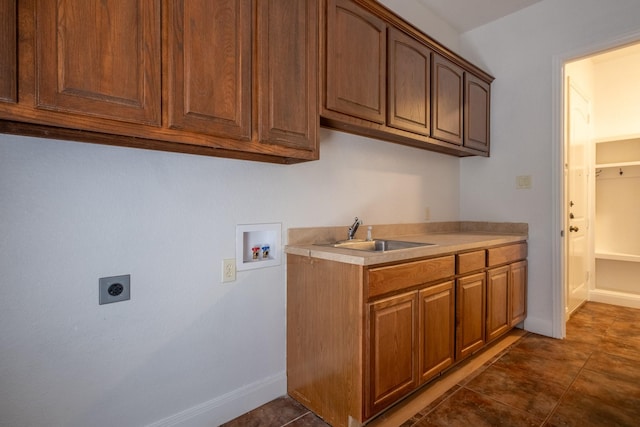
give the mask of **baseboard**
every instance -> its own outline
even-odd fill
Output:
[[[597,302],[634,308],[640,308],[640,295],[633,294],[613,291],[595,289],[589,292],[589,301]]]
[[[148,425],[145,427],[201,427],[216,426],[228,421],[278,397],[286,395],[286,373],[282,372],[247,385],[223,395],[197,405]]]

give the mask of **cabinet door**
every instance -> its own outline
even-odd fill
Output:
[[[393,127],[429,136],[430,130],[430,77],[431,51],[423,44],[394,28],[390,28],[388,35],[388,114],[387,125]]]
[[[258,85],[257,89],[259,141],[309,150],[316,150],[318,126],[319,128],[317,91],[317,70],[318,8],[316,2],[280,0],[259,0],[257,4],[257,36],[258,52],[257,67]]]
[[[486,305],[487,309],[486,322],[486,341],[488,342],[498,337],[509,330],[511,317],[509,313],[509,301],[510,271],[509,265],[493,269],[487,271],[487,301]]]
[[[511,294],[510,299],[510,326],[515,326],[526,318],[527,310],[527,261],[525,260],[512,264],[510,267],[510,290]]]
[[[250,0],[177,0],[168,3],[169,13],[168,74],[168,118],[170,127],[189,130],[210,135],[245,140],[251,139],[251,67],[252,13]]]
[[[464,146],[485,152],[489,152],[489,130],[490,126],[489,122],[490,112],[490,85],[484,81],[467,72],[465,72],[465,80],[464,129]]]
[[[454,360],[455,308],[454,281],[450,281],[423,289],[419,293],[419,373],[421,382],[425,382],[452,364]]]
[[[326,108],[335,111],[380,124],[385,123],[386,109],[385,91],[386,85],[386,24],[381,19],[366,11],[350,0],[327,0],[326,37]]]
[[[17,102],[17,18],[16,1],[11,0],[5,1],[0,2],[0,77],[0,101],[11,102]]]
[[[368,377],[366,417],[370,417],[408,393],[417,387],[416,351],[417,333],[417,292],[411,292],[372,303],[368,307],[368,335],[369,339],[368,348],[369,359],[368,364]]]
[[[161,120],[161,85],[160,81],[161,53],[160,0],[38,0],[36,4],[36,41],[37,45],[36,74],[38,80],[36,101],[39,108],[136,123],[159,125]]]
[[[461,146],[463,142],[463,106],[464,74],[463,69],[439,55],[434,54],[433,59],[432,112],[433,116],[432,129],[432,137]]]
[[[485,313],[486,277],[485,272],[457,279],[456,298],[456,359],[459,360],[468,356],[483,346],[485,341]]]

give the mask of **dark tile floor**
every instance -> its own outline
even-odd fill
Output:
[[[640,426],[640,310],[597,303],[588,302],[575,313],[567,323],[567,339],[558,340],[529,333],[405,422],[401,427],[452,426]],[[223,425],[227,427],[249,426],[328,427],[326,423],[291,398],[281,397]]]

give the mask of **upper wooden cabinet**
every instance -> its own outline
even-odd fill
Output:
[[[377,123],[385,123],[386,105],[386,25],[383,20],[366,11],[350,0],[328,0],[326,22],[326,108],[335,111]]]
[[[168,125],[173,128],[189,130],[211,135],[247,140],[251,139],[251,89],[252,9],[250,0],[182,0],[169,3],[170,20],[168,50]]]
[[[431,119],[430,115],[431,61],[431,51],[423,44],[394,28],[390,28],[388,34],[388,125],[392,127],[426,135],[430,134]]]
[[[442,140],[458,145],[462,145],[463,137],[464,75],[463,69],[452,62],[439,55],[435,55],[433,66],[433,96],[432,100],[433,108],[433,124],[432,133],[433,137]]]
[[[259,0],[257,4],[257,32],[258,47],[257,72],[258,141],[316,153],[319,123],[318,104],[318,6],[316,1]]]
[[[15,1],[1,1],[0,6],[0,75],[0,101],[9,102],[17,102],[17,35],[17,10]]]
[[[14,102],[0,103],[0,131],[108,144],[283,163],[317,159],[318,125],[318,2],[292,2],[285,0],[131,0],[19,0],[15,2],[3,2],[0,67],[3,72],[0,99]],[[11,70],[20,70],[13,80]]]
[[[467,72],[465,75],[465,93],[464,116],[465,123],[464,146],[489,153],[490,107],[490,84]]]
[[[161,71],[160,50],[160,1],[125,1],[121,0],[87,1],[62,0],[58,1],[38,0],[36,10],[36,26],[35,31],[37,51],[36,64],[36,105],[40,108],[111,119],[156,125],[160,125],[161,97],[160,75]]]
[[[374,0],[323,0],[326,14],[321,17],[321,64],[323,97],[320,112],[322,125],[354,133],[458,156],[489,155],[489,109],[491,76],[445,48]]]

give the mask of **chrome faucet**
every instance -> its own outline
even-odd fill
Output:
[[[358,228],[362,223],[363,222],[357,218],[359,217],[355,217],[354,223],[349,227],[348,232],[348,240],[352,240],[353,239]]]

